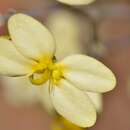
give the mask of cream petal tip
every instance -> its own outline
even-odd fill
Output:
[[[95,1],[96,0],[57,0],[57,1],[65,4],[74,5],[86,5],[91,3]]]
[[[75,124],[79,126],[79,127],[86,128],[91,127],[95,125],[96,121],[97,118],[96,113],[92,116],[91,120],[89,120],[89,121],[85,119],[83,121],[83,119],[76,123],[72,122]],[[87,115],[86,114],[86,116],[87,116]]]
[[[113,90],[116,86],[117,82],[115,74],[111,71],[112,74],[111,79],[111,86],[110,90],[107,91],[109,91]]]

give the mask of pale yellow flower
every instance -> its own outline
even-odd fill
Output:
[[[85,51],[87,46],[85,46],[85,50],[84,48],[82,44],[80,39],[82,34],[81,35],[82,30],[87,30],[85,32],[88,36],[89,37],[88,33],[90,32],[89,27],[88,28],[89,25],[85,20],[84,25],[82,21],[81,23],[81,18],[73,13],[67,10],[63,9],[59,9],[52,13],[51,13],[47,19],[47,25],[48,25],[56,40],[56,48],[57,46],[55,57],[56,55],[57,60],[61,60],[62,59],[66,56],[70,55],[85,52],[83,51],[84,49]],[[51,102],[48,90],[48,86],[44,87],[37,87],[29,82],[28,78],[24,77],[18,77],[14,78],[10,77],[6,78],[3,79],[3,80],[5,92],[4,95],[8,102],[14,105],[20,106],[25,105],[27,105],[39,103],[51,114],[55,115],[55,112]],[[100,93],[97,93],[87,92],[88,95],[91,99],[98,113],[102,112],[102,97]],[[87,44],[89,40],[89,38],[85,37],[86,43]],[[66,17],[68,17],[67,21],[69,22],[66,22]],[[84,28],[82,29],[81,24]],[[64,34],[63,32],[64,29]]]
[[[86,5],[91,3],[95,1],[96,0],[56,0],[58,1],[65,4],[72,5]]]
[[[43,25],[31,17],[23,14],[16,14],[9,19],[8,24],[9,31],[11,39],[11,41],[0,37],[0,63],[1,61],[0,68],[0,74],[4,76],[22,76],[28,78],[30,82],[38,87],[40,87],[42,84],[46,86],[48,83],[49,87],[51,100],[53,105],[59,114],[60,114],[73,123],[78,125],[82,127],[90,127],[95,123],[96,119],[96,112],[95,108],[93,104],[89,98],[85,93],[85,91],[97,92],[101,93],[106,92],[112,90],[115,86],[116,81],[115,77],[111,71],[104,65],[100,62],[95,59],[88,56],[82,55],[74,55],[66,57],[62,61],[58,62],[56,61],[55,52],[56,48],[53,36]]]

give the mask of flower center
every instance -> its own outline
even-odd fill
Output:
[[[33,68],[34,71],[32,75],[30,76],[29,77],[31,83],[37,85],[41,85],[45,83],[46,83],[49,79],[53,84],[58,85],[58,84],[63,77],[64,66],[60,64],[58,64],[57,65],[56,60],[55,58],[45,57]]]
[[[54,68],[52,72],[52,83],[56,85],[58,85],[58,84],[62,78],[64,78],[63,74],[64,72],[64,66],[60,64],[56,64],[55,63]]]

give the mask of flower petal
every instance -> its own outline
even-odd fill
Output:
[[[73,13],[69,11],[64,9],[59,9],[61,10],[57,10],[48,17],[47,22],[48,25],[50,29],[53,33],[54,37],[55,36],[57,48],[56,47],[56,52],[55,57],[56,55],[57,60],[60,60],[64,58],[65,56],[78,53],[81,53],[82,49],[83,51],[80,39],[81,27],[81,21],[80,21],[78,16],[74,15]],[[66,18],[68,18],[67,21],[66,23]]]
[[[102,96],[103,95],[99,93],[87,92],[86,92],[89,97],[93,103],[98,113],[101,113],[103,108]]]
[[[96,0],[56,0],[58,1],[66,4],[73,5],[84,5],[94,2]]]
[[[48,82],[40,89],[39,94],[39,100],[41,104],[42,106],[43,104],[43,106],[47,111],[48,113],[52,115],[56,114],[56,112],[52,104],[50,95],[49,90],[49,82]]]
[[[20,51],[22,54],[34,59],[38,60],[42,58],[44,57],[42,56],[48,55],[52,57],[55,51],[55,47],[54,40],[51,34],[41,23],[29,16],[22,14],[16,14],[11,17],[8,22],[8,26],[11,37],[16,46]]]
[[[115,87],[116,81],[115,77],[111,70],[109,69],[103,64],[95,59],[88,56],[82,55],[74,55],[66,58],[62,61],[64,65],[68,68],[68,71],[65,72],[64,76],[71,82],[80,89],[83,90],[95,92],[106,92],[111,90]]]
[[[94,124],[96,120],[96,111],[93,105],[88,97],[85,93],[80,90],[76,88],[71,84],[69,82],[65,80],[61,80],[59,86],[55,86],[52,91],[51,94],[51,96],[52,102],[54,106],[58,112],[60,114],[68,120],[77,125],[83,127],[89,127],[93,125],[95,125]]]
[[[38,87],[32,84],[31,83],[28,79],[27,77],[4,77],[2,78],[2,82],[4,85],[4,91],[5,89],[4,93],[5,97],[9,103],[13,104],[14,105],[28,105],[36,103],[41,103],[46,110],[51,114],[55,114],[55,111],[53,106],[51,102],[48,85],[48,83],[47,83],[43,85],[38,86]]]
[[[28,79],[27,77],[3,77],[2,80],[2,82],[4,86],[4,95],[8,102],[11,104],[18,106],[21,105],[19,106],[24,105],[28,105],[33,104],[38,102],[38,92],[39,87],[37,87],[31,84]]]
[[[4,38],[0,38],[0,75],[15,76],[26,75],[32,72],[32,65],[34,65],[34,62],[31,61],[25,58],[17,51],[12,42]]]

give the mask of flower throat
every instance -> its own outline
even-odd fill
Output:
[[[41,58],[43,59],[39,61],[41,62],[37,62],[39,63],[34,67],[33,66],[33,70],[34,70],[32,75],[29,76],[30,81],[31,83],[36,85],[40,85],[45,84],[49,79],[53,84],[57,85],[60,81],[62,77],[63,79],[63,74],[64,66],[60,64],[58,64],[56,63],[56,59],[54,56],[53,58],[47,57],[43,57],[45,58]]]

